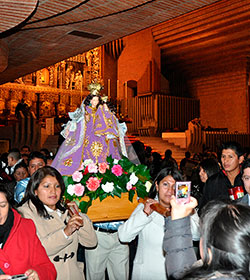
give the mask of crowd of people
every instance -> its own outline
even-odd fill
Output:
[[[25,246],[23,263],[15,269],[10,269],[3,263],[4,276],[0,275],[0,279],[8,279],[9,275],[24,273],[31,279],[100,279],[124,279],[249,279],[249,234],[248,223],[250,223],[250,160],[240,145],[235,142],[227,142],[222,145],[220,155],[210,151],[198,156],[187,152],[184,159],[178,165],[170,150],[166,151],[164,159],[149,147],[144,147],[142,143],[134,143],[134,149],[138,152],[137,145],[143,152],[137,156],[150,170],[153,181],[147,200],[139,204],[127,220],[97,223],[93,224],[86,214],[75,215],[66,209],[62,199],[65,187],[62,177],[58,170],[50,165],[49,160],[51,156],[47,150],[33,151],[26,145],[20,151],[13,149],[2,160],[2,166],[0,188],[0,241],[1,247],[15,264],[16,259],[9,250],[18,245],[18,233],[10,247],[8,240],[12,235],[12,227],[17,227],[17,233],[29,228],[29,240],[32,240],[32,248],[28,241],[21,244]],[[175,182],[191,180],[193,190],[190,202],[181,206],[176,202],[175,191]],[[79,261],[79,244],[84,247],[84,261]],[[160,204],[166,209],[164,213],[154,209],[152,205]],[[31,259],[26,254],[34,256],[39,252],[39,258]],[[193,244],[200,241],[199,251]],[[72,206],[79,210],[75,203],[71,202]],[[157,176],[153,175],[158,167]],[[157,163],[154,167],[154,161],[157,157]],[[129,244],[137,244],[132,246],[133,253]],[[43,258],[43,264],[38,263]],[[42,266],[50,268],[45,270]],[[134,254],[133,259],[129,254]]]
[[[63,129],[62,134],[65,139],[54,159],[48,150],[33,151],[29,146],[24,146],[20,149],[12,149],[6,154],[1,154],[0,185],[0,280],[5,280],[16,274],[25,274],[28,280],[59,279],[115,280],[217,279],[250,279],[250,161],[248,155],[237,142],[224,142],[218,154],[207,149],[203,154],[191,154],[188,150],[180,163],[175,160],[171,150],[166,150],[164,157],[139,141],[134,142],[126,151],[124,140],[127,125],[119,123],[110,104],[99,96],[100,88],[92,87],[90,94],[76,111],[69,114],[70,120]],[[92,222],[87,215],[80,212],[77,204],[72,201],[66,204],[63,198],[65,187],[63,176],[70,175],[79,168],[84,160],[89,159],[96,163],[102,162],[110,155],[118,160],[124,155],[136,164],[145,164],[148,168],[153,181],[147,197],[135,209],[127,220]],[[176,182],[191,181],[191,198],[184,203],[180,204],[175,194]]]

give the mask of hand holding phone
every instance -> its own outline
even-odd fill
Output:
[[[11,276],[11,279],[20,280],[24,280],[29,279],[27,278],[29,277],[24,274],[17,274],[19,275],[15,275]]]
[[[74,203],[76,202],[71,202],[67,204],[67,207],[69,211],[70,216],[73,217],[75,215],[77,216],[77,220],[81,225],[82,227],[83,223],[83,220],[79,213],[79,210],[76,204]]]
[[[183,204],[179,204],[175,196],[173,196],[170,201],[171,207],[171,219],[174,220],[183,218],[193,214],[195,210],[194,210],[195,208],[198,204],[197,200],[194,197],[190,196],[190,202],[188,203]]]
[[[191,183],[191,182],[192,181],[178,181],[180,182],[176,182],[176,189],[175,194],[177,203],[180,204],[185,204],[190,202]]]
[[[66,204],[69,211],[70,216],[73,217],[71,216],[76,215],[80,216],[78,207],[77,206],[75,202],[67,202],[67,204]]]
[[[68,208],[70,216],[76,215],[80,216],[78,211],[74,205],[68,205]]]

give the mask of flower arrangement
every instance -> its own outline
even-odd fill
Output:
[[[118,161],[109,156],[106,162],[96,164],[90,159],[84,161],[79,169],[72,174],[72,176],[63,176],[66,187],[64,195],[65,200],[74,201],[77,203],[81,212],[86,213],[88,209],[92,204],[92,201],[98,198],[101,201],[109,196],[115,197],[113,196],[121,197],[121,193],[129,193],[128,199],[132,202],[135,194],[139,197],[143,198],[148,195],[148,191],[151,186],[149,171],[145,165],[134,165],[128,158],[124,157]]]

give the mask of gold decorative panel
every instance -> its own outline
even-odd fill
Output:
[[[101,47],[97,47],[97,48],[70,58],[22,77],[18,78],[14,82],[5,84],[0,86],[0,117],[4,110],[8,110],[8,115],[13,116],[15,115],[15,108],[22,99],[35,113],[37,109],[37,102],[39,102],[40,110],[39,115],[42,117],[52,117],[58,115],[65,115],[70,111],[74,110],[79,107],[84,97],[89,94],[87,87],[94,79],[101,80],[101,64],[102,58]]]

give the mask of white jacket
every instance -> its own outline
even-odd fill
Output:
[[[134,260],[132,278],[134,280],[166,280],[167,278],[165,267],[165,259],[163,249],[163,243],[165,219],[162,215],[154,211],[151,215],[147,216],[143,211],[144,206],[143,204],[139,204],[130,217],[124,224],[119,227],[118,231],[118,235],[121,242],[129,242],[133,240],[138,234],[138,246],[135,258]],[[191,223],[193,237],[194,241],[199,239],[199,218],[196,212],[191,219]]]

